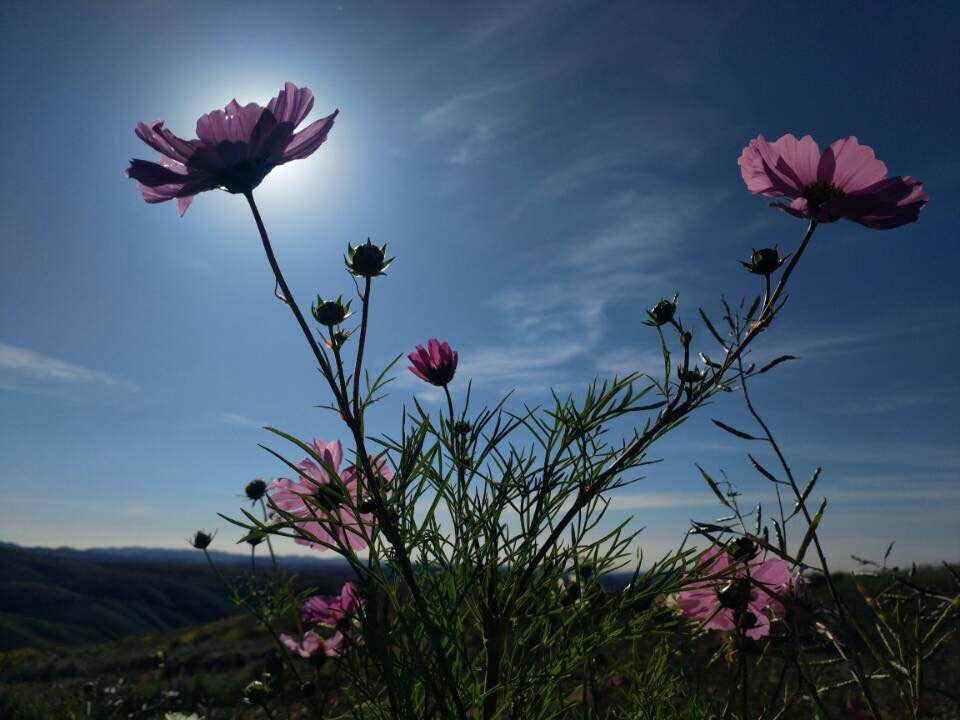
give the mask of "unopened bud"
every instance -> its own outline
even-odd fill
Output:
[[[348,243],[348,252],[345,257],[345,261],[348,271],[354,275],[369,278],[381,275],[385,273],[393,259],[386,257],[387,245],[375,246],[368,237],[367,242],[355,248]]]
[[[264,703],[271,693],[269,686],[261,680],[254,680],[245,687],[243,693],[244,702],[251,705],[260,705]]]
[[[667,324],[673,321],[677,308],[678,294],[675,294],[673,300],[661,299],[654,307],[647,311],[650,320],[647,324],[657,327]]]
[[[758,549],[756,544],[749,538],[745,537],[741,537],[733,541],[727,548],[727,552],[733,560],[738,561],[746,562],[753,559],[757,555]]]
[[[315,320],[320,324],[326,326],[332,326],[342,324],[351,314],[351,300],[344,303],[341,296],[335,300],[325,301],[318,295],[311,309],[312,314]]]
[[[780,268],[789,256],[780,257],[777,246],[770,248],[753,249],[749,261],[741,261],[741,263],[749,272],[759,275],[768,276]]]
[[[267,487],[266,483],[261,479],[258,478],[248,483],[245,487],[245,491],[246,497],[252,501],[258,501],[266,495]]]
[[[206,549],[210,544],[212,542],[213,536],[201,530],[198,530],[193,537],[188,540],[188,541],[194,548],[202,550]]]

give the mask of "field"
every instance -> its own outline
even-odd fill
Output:
[[[0,716],[6,720],[59,720],[63,718],[163,718],[169,713],[195,713],[204,718],[265,718],[265,711],[242,703],[243,687],[275,668],[273,639],[250,617],[236,613],[225,593],[217,588],[210,570],[201,565],[133,563],[129,561],[52,560],[50,555],[5,549],[5,568],[17,561],[19,575],[3,574],[5,652],[0,653]],[[642,642],[622,645],[594,660],[588,677],[570,677],[567,689],[571,713],[578,715],[586,698],[594,717],[683,718],[711,717],[717,694],[732,670],[724,660],[726,647],[717,633],[691,638],[685,626],[671,621],[669,608],[664,607],[662,630]],[[923,717],[951,720],[960,717],[960,701],[952,684],[960,674],[960,642],[955,636],[928,667]],[[758,664],[753,676],[755,698],[785,690],[779,677],[783,663],[777,645],[750,647],[747,662]],[[325,699],[333,717],[350,706],[349,690],[338,687],[334,662],[319,667],[306,692]],[[865,622],[869,616],[857,586],[872,594],[892,576],[842,575],[839,579],[844,593]],[[866,718],[851,687],[845,686],[824,694],[830,718]],[[945,569],[920,568],[909,582],[946,592],[952,581]],[[53,569],[58,567],[62,576],[60,596],[77,600],[77,573],[88,576],[84,601],[56,603]],[[897,718],[896,699],[889,684],[878,682],[876,688],[889,717]],[[849,679],[838,666],[827,666],[818,680],[821,685],[842,685]],[[289,682],[287,702],[300,708],[296,683]],[[333,575],[312,577],[314,583],[336,584]],[[815,583],[809,601],[815,603],[825,590]],[[20,597],[20,612],[10,612],[10,599]],[[119,638],[109,642],[85,640],[106,634]],[[26,583],[31,583],[39,602],[31,604]],[[790,718],[810,717],[809,712],[799,709]],[[89,572],[91,566],[101,567],[102,579]],[[609,597],[617,592],[615,578],[606,592]],[[162,628],[144,633],[144,622]],[[45,583],[39,581],[40,568],[46,572]],[[811,639],[812,652],[816,655],[817,639]],[[279,697],[270,703],[279,712]],[[62,643],[66,632],[71,646]],[[21,614],[29,607],[32,617]]]

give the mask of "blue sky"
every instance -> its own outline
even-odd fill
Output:
[[[811,133],[822,145],[852,133],[874,148],[892,173],[921,178],[932,199],[917,224],[882,233],[844,222],[821,228],[797,273],[781,324],[760,341],[758,357],[790,352],[802,358],[755,383],[760,402],[802,476],[823,464],[821,488],[832,500],[824,530],[832,560],[844,567],[850,552],[877,557],[892,539],[894,562],[956,560],[960,554],[960,389],[955,358],[960,348],[960,296],[956,282],[960,153],[953,139],[960,115],[957,7],[949,3],[659,4],[526,1],[505,3],[164,3],[6,3],[0,23],[6,171],[0,177],[0,424],[0,539],[30,544],[177,546],[196,527],[217,527],[216,511],[234,511],[246,480],[280,471],[258,446],[269,423],[305,437],[342,435],[332,416],[312,407],[328,399],[287,310],[272,297],[273,283],[243,198],[218,191],[201,195],[181,220],[172,205],[147,206],[120,172],[129,158],[154,156],[133,134],[134,123],[163,117],[174,132],[192,137],[196,117],[231,100],[266,102],[286,80],[311,87],[318,98],[312,118],[342,109],[329,141],[314,157],[274,171],[258,192],[260,207],[290,281],[301,298],[350,290],[340,257],[348,241],[387,241],[399,260],[375,290],[370,355],[374,366],[432,336],[449,340],[461,353],[458,393],[470,376],[483,400],[517,387],[517,402],[542,402],[551,386],[574,391],[594,375],[655,368],[656,339],[642,324],[643,308],[678,289],[688,322],[696,308],[756,291],[736,261],[761,245],[796,246],[804,226],[746,192],[735,160],[750,137]],[[726,471],[750,499],[767,490],[744,464],[743,447],[708,423],[712,415],[736,424],[743,414],[735,398],[724,398],[660,444],[646,479],[613,499],[610,520],[634,514],[649,553],[677,545],[691,517],[707,520],[718,513],[693,464]],[[394,394],[370,419],[378,431],[396,431],[402,404],[423,388],[402,370]]]

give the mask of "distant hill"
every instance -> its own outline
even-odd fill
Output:
[[[103,642],[214,621],[238,612],[220,582],[198,551],[133,548],[87,550],[27,548],[0,542],[0,651],[24,646],[75,645]],[[305,557],[280,559],[282,567],[332,591],[346,573],[346,566],[339,561]],[[230,575],[248,571],[250,558],[239,554],[215,553],[215,562]],[[266,570],[270,561],[261,558],[260,567]]]

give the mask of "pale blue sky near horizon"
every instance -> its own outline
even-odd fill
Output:
[[[483,402],[515,387],[517,404],[546,401],[549,387],[575,391],[595,376],[657,367],[656,335],[642,325],[645,307],[679,290],[683,318],[695,324],[697,305],[717,313],[721,293],[734,300],[758,290],[737,262],[761,245],[794,249],[805,226],[746,192],[735,160],[750,137],[812,134],[822,146],[851,133],[876,150],[891,172],[920,178],[932,199],[916,224],[883,233],[843,221],[818,229],[778,326],[757,344],[758,358],[787,352],[801,357],[755,383],[758,400],[802,476],[823,465],[819,491],[832,500],[823,528],[832,561],[844,568],[851,553],[876,558],[894,540],[893,563],[960,561],[960,384],[955,369],[960,343],[960,292],[957,288],[960,151],[953,140],[960,116],[960,11],[953,3],[603,3],[527,0],[507,3],[252,2],[6,3],[0,13],[5,155],[0,202],[0,539],[30,545],[179,547],[196,527],[220,528],[219,549],[229,549],[233,532],[215,513],[236,511],[246,481],[283,472],[256,444],[270,439],[260,426],[275,425],[303,437],[343,437],[335,417],[314,407],[328,398],[288,311],[273,298],[273,282],[245,202],[224,192],[204,192],[181,220],[172,204],[147,206],[122,171],[129,158],[156,155],[133,135],[135,122],[163,118],[174,132],[192,138],[196,117],[231,100],[267,102],[287,80],[312,88],[318,99],[310,120],[341,108],[329,140],[314,156],[278,169],[257,190],[258,203],[298,299],[351,291],[341,258],[348,241],[386,241],[398,259],[373,296],[369,362],[375,367],[433,336],[451,341],[462,357],[454,394],[460,399],[469,377]],[[613,496],[610,522],[634,515],[645,551],[655,555],[679,544],[692,516],[705,521],[721,513],[693,464],[730,474],[750,500],[770,491],[747,467],[744,445],[710,425],[710,416],[747,426],[737,397],[722,397],[656,446],[645,480]],[[404,402],[436,399],[400,365],[393,393],[369,418],[375,432],[396,433]],[[716,352],[701,328],[695,348]]]

